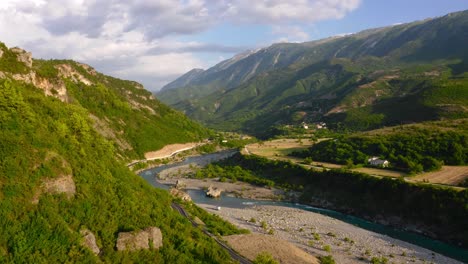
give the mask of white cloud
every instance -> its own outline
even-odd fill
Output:
[[[227,46],[220,43],[205,43],[198,41],[182,41],[178,38],[182,35],[192,35],[224,23],[253,23],[271,26],[273,36],[277,39],[289,41],[306,41],[309,37],[303,25],[327,19],[339,19],[359,6],[361,0],[292,0],[288,1],[274,0],[222,0],[218,1],[204,0],[83,0],[0,0],[0,40],[10,46],[20,46],[33,52],[33,56],[40,58],[69,58],[88,63],[105,73],[143,82],[151,88],[156,88],[194,67],[206,67],[208,62],[213,64],[215,59],[201,61],[196,54],[199,52],[216,54],[217,59],[221,53],[231,55],[249,47]]]
[[[145,55],[138,57],[134,63],[130,67],[116,71],[115,73],[123,76],[142,75],[153,75],[159,77],[178,75],[180,75],[194,68],[202,68],[206,66],[199,60],[189,53],[167,53],[169,54],[153,55],[149,56]]]
[[[276,35],[281,37],[276,41],[279,42],[303,42],[311,39],[307,32],[303,31],[302,27],[296,26],[274,26],[272,30],[272,35]]]
[[[230,17],[235,20],[246,22],[262,23],[307,22],[314,22],[329,19],[339,19],[355,9],[360,5],[361,0],[291,0],[287,1],[281,0],[234,0],[225,11],[224,16]]]

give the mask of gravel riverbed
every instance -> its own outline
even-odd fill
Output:
[[[418,246],[380,234],[366,230],[344,222],[324,215],[299,209],[280,206],[254,206],[242,209],[224,207],[219,211],[211,205],[198,204],[203,208],[242,228],[248,229],[255,233],[269,234],[276,237],[293,243],[311,254],[316,256],[325,255],[332,255],[337,263],[368,263],[373,258],[387,259],[389,263],[462,263]],[[261,227],[263,222],[266,227]]]

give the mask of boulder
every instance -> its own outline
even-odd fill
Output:
[[[170,190],[170,194],[175,197],[180,198],[184,201],[192,201],[191,197],[186,193],[176,188],[171,188]]]
[[[216,198],[220,197],[222,190],[214,187],[212,186],[210,186],[207,191],[206,194],[206,196],[214,198]]]
[[[83,229],[83,230],[79,231],[83,238],[82,245],[88,248],[96,255],[100,254],[100,250],[96,243],[96,239],[94,235],[91,231],[87,229]]]
[[[116,247],[118,251],[125,251],[123,250],[133,251],[143,249],[156,249],[162,246],[162,234],[159,228],[155,227],[148,227],[143,230],[131,232],[119,232]]]
[[[153,227],[149,227],[144,230],[145,231],[148,233],[149,241],[150,248],[157,249],[163,246],[163,239],[162,234],[159,228]]]

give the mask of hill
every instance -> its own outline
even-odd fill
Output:
[[[228,253],[171,208],[171,199],[167,192],[155,189],[129,170],[121,160],[140,155],[145,151],[168,143],[201,138],[208,131],[155,100],[138,83],[119,80],[96,72],[89,66],[70,61],[51,61],[33,60],[30,53],[17,48],[9,49],[2,43],[0,50],[0,263],[140,263],[158,262],[173,263],[231,263]],[[141,137],[153,137],[147,140],[140,144]]]
[[[468,41],[468,10],[432,19],[394,26],[367,30],[355,34],[310,42],[275,44],[233,61],[224,68],[218,67],[230,61],[223,62],[199,75],[185,86],[164,90],[156,95],[159,99],[183,111],[188,115],[212,127],[227,130],[240,130],[265,136],[271,126],[323,121],[332,126],[355,130],[364,130],[389,125],[447,118],[467,117],[468,96],[467,91],[467,54],[464,47]]]
[[[0,77],[7,78],[32,85],[43,90],[46,95],[54,97],[63,102],[82,107],[86,109],[96,131],[113,142],[119,154],[125,159],[134,158],[141,158],[145,152],[156,150],[168,144],[197,141],[208,136],[209,131],[200,125],[187,119],[183,114],[173,110],[160,102],[140,84],[132,81],[122,80],[101,74],[88,65],[66,60],[33,60],[31,54],[17,48],[9,50],[2,43],[1,48],[3,55],[0,62]],[[27,64],[16,65],[16,56],[21,57]]]

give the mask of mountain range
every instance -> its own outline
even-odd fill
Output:
[[[274,44],[269,47],[243,53],[220,63],[207,70],[193,70],[161,89],[155,97],[182,111],[189,116],[211,127],[226,130],[239,130],[258,135],[268,135],[272,127],[313,122],[326,122],[332,127],[353,130],[364,130],[390,125],[448,118],[467,117],[468,102],[468,60],[468,53],[466,49],[468,42],[468,10],[441,17],[386,27],[366,30],[358,33],[302,43],[284,43]]]

